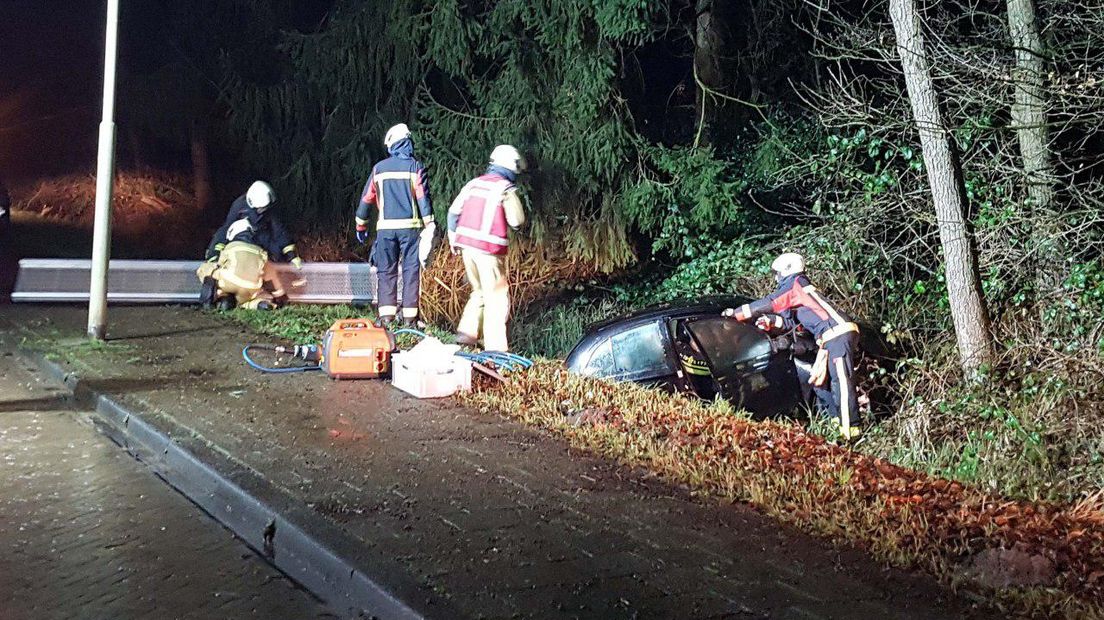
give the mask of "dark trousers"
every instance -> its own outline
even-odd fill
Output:
[[[374,251],[378,277],[378,302],[380,316],[396,316],[398,306],[397,283],[399,269],[401,264],[403,281],[402,298],[403,316],[416,317],[419,303],[420,283],[419,239],[421,229],[405,229],[403,230],[385,230],[378,233]]]
[[[848,426],[856,425],[859,416],[857,397],[853,380],[854,358],[853,353],[858,340],[857,334],[849,333],[828,341],[825,346],[828,352],[830,384],[823,387],[814,387],[814,391],[827,412],[842,423],[844,414],[846,414]]]

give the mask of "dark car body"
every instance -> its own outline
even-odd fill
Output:
[[[808,370],[815,353],[815,343],[807,336],[791,333],[772,338],[752,325],[719,316],[723,310],[747,303],[749,299],[741,297],[713,297],[693,301],[656,306],[592,325],[566,359],[567,369],[578,374],[620,381],[631,381],[709,398],[720,396],[760,418],[789,412],[809,399]],[[679,360],[679,351],[690,341],[704,359],[712,372],[712,388],[703,389],[699,377],[690,377]]]

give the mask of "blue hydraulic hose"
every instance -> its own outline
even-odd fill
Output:
[[[530,368],[534,363],[531,359],[509,352],[494,352],[497,355],[503,356],[519,364],[525,368]]]
[[[249,354],[250,349],[255,348],[260,348],[260,345],[251,344],[244,347],[242,351],[242,355],[247,364],[255,369],[265,373],[278,374],[302,372],[316,370],[320,370],[321,366],[303,366],[276,368],[262,366],[253,360]]]
[[[529,369],[533,364],[532,360],[509,352],[487,351],[472,353],[458,351],[455,355],[467,360],[483,364],[492,363],[508,371]],[[425,332],[410,328],[403,328],[393,332],[394,335],[409,334],[422,338],[428,337]]]

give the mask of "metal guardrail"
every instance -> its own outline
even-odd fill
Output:
[[[112,303],[150,304],[173,303],[199,303],[200,285],[195,273],[201,261],[129,260],[110,260],[108,277],[108,301]],[[367,263],[305,263],[300,273],[289,264],[275,264],[286,285],[299,278],[306,278],[307,284],[301,288],[288,287],[289,302],[309,304],[373,303],[376,299],[376,277]],[[88,302],[92,261],[79,259],[24,259],[19,261],[19,271],[11,298],[13,302],[31,303],[68,302]]]

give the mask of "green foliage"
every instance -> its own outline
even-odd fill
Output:
[[[678,265],[673,272],[656,286],[647,289],[653,303],[708,295],[731,294],[753,294],[764,291],[771,281],[769,267],[771,257],[765,254],[760,243],[754,240],[745,239],[726,244],[718,243],[709,251],[697,258]]]
[[[1043,312],[1044,324],[1052,338],[1054,346],[1059,349],[1069,351],[1085,346],[1104,352],[1104,332],[1099,328],[1104,321],[1104,263],[1099,259],[1091,261],[1071,264],[1068,275],[1053,303],[1049,304]]]
[[[292,305],[276,310],[257,310],[237,309],[219,314],[238,322],[261,334],[272,336],[288,343],[319,343],[323,335],[336,321],[353,318],[365,318],[374,321],[377,317],[375,312],[369,309],[345,305]],[[430,326],[424,331],[446,342],[451,342],[454,338],[451,333]],[[413,345],[415,340],[404,335],[398,342],[399,346],[405,348]]]
[[[310,34],[282,31],[279,13],[268,26],[281,69],[273,76],[245,62],[228,62],[223,91],[232,113],[230,120],[254,164],[276,178],[277,186],[309,221],[347,218],[373,162],[385,156],[380,140],[387,126],[403,120],[412,124],[417,152],[430,168],[430,183],[439,219],[464,182],[481,172],[492,148],[499,143],[514,143],[528,158],[532,172],[522,180],[536,235],[570,232],[572,257],[593,260],[606,270],[625,266],[635,259],[623,216],[639,181],[635,173],[646,156],[623,99],[618,96],[618,61],[626,48],[640,45],[666,23],[665,3],[652,0],[574,1],[404,0],[388,3],[339,0],[323,30]]]
[[[897,418],[872,430],[864,441],[863,450],[886,456],[898,464],[969,483],[1010,496],[1033,499],[1069,499],[1077,496],[1080,490],[1104,483],[1104,461],[1101,457],[1102,440],[1098,429],[1080,427],[1076,420],[1065,419],[1061,412],[1063,403],[1080,401],[1091,395],[1084,389],[1048,372],[1041,372],[1027,364],[1003,370],[995,379],[996,386],[960,385],[947,390],[942,401],[932,404],[918,400],[908,404]]]
[[[716,157],[710,149],[672,148],[654,146],[645,148],[650,173],[625,193],[625,215],[652,239],[651,251],[677,257],[694,257],[709,247],[716,247],[720,239],[728,238],[734,227],[744,222],[744,211],[739,200],[748,184],[736,179],[729,163]]]
[[[617,315],[629,309],[625,305],[614,300],[605,298],[596,300],[584,295],[553,305],[546,309],[518,317],[511,324],[512,347],[523,355],[534,357],[563,358],[578,342],[588,325]]]

